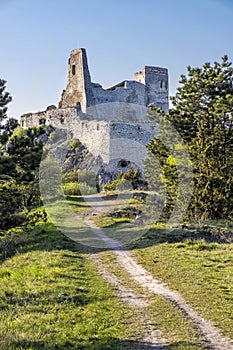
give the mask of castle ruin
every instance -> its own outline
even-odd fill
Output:
[[[133,162],[138,163],[146,156],[146,144],[157,134],[157,126],[149,122],[146,116],[148,104],[153,104],[167,113],[169,105],[168,96],[168,69],[159,67],[146,66],[139,72],[134,75],[135,80],[126,80],[119,83],[110,88],[105,89],[98,83],[92,83],[88,66],[87,57],[85,49],[82,48],[71,51],[68,63],[68,83],[66,88],[63,92],[58,107],[50,106],[44,111],[36,113],[32,113],[26,114],[21,117],[21,126],[27,128],[42,125],[50,125],[56,128],[67,130],[73,138],[77,138],[88,148],[90,152],[96,156],[101,156],[103,162],[107,164],[111,159],[129,159]]]

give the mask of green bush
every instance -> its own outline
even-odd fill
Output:
[[[106,192],[109,191],[115,191],[117,187],[117,186],[121,180],[119,179],[117,180],[115,180],[103,186],[103,190]]]
[[[96,188],[96,174],[92,171],[87,170],[83,169],[85,170],[79,170],[78,175],[78,179],[79,183],[85,183],[89,186],[95,188]]]
[[[20,190],[20,187],[17,185],[15,180],[11,179],[11,180],[5,183],[1,183],[0,186],[0,227],[2,230],[6,230],[12,227],[20,225],[24,221],[25,217],[23,213],[23,209],[22,205],[23,199],[23,195]]]
[[[84,182],[82,182],[80,183],[79,184],[80,193],[83,195],[90,195],[96,193],[97,191],[96,187],[88,186],[90,185]]]
[[[66,195],[80,195],[80,193],[79,184],[76,182],[68,182],[63,185],[64,193]]]
[[[66,195],[81,195],[79,194],[87,195],[92,194],[97,192],[97,188],[96,175],[95,173],[87,170],[80,170],[76,169],[70,172],[62,174],[62,178],[64,193]]]
[[[72,140],[71,144],[71,148],[75,149],[81,146],[82,145],[80,141],[77,139],[73,139],[75,140]]]
[[[122,178],[112,181],[112,182],[107,184],[103,186],[103,190],[107,192],[108,191],[121,191],[128,190],[132,189],[132,185],[131,181]]]
[[[66,195],[88,195],[93,194],[97,192],[96,187],[89,186],[87,183],[83,182],[80,183],[76,182],[68,182],[70,183],[65,183],[63,186],[65,196]]]
[[[63,183],[78,182],[79,178],[79,173],[78,169],[76,169],[70,172],[64,173],[62,176],[62,181]]]
[[[77,182],[82,183],[86,183],[88,186],[96,188],[96,175],[94,172],[86,170],[81,170],[75,169],[75,170],[65,173],[62,176],[62,182],[64,183]]]
[[[118,174],[118,178],[125,181],[126,182],[121,185],[126,186],[129,188],[127,189],[137,189],[141,187],[141,186],[145,186],[145,181],[143,181],[141,172],[139,171],[141,170],[136,170],[132,167],[130,167],[129,171],[126,173],[120,173]]]

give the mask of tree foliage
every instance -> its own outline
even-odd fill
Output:
[[[212,65],[206,62],[201,68],[187,68],[188,76],[182,75],[180,82],[181,86],[177,90],[175,96],[171,98],[173,105],[167,116],[160,110],[156,107],[152,111],[155,120],[158,115],[162,118],[165,118],[171,122],[179,133],[185,142],[191,158],[193,166],[194,188],[190,209],[188,213],[189,217],[214,218],[214,219],[225,218],[232,218],[233,198],[233,184],[232,180],[233,166],[233,123],[232,119],[233,103],[233,70],[232,65],[227,56],[223,56],[221,63],[216,62]],[[148,148],[161,162],[163,158],[161,155],[161,147],[155,140],[154,144],[150,144]],[[167,181],[173,178],[168,172],[166,176]],[[165,158],[168,159],[168,153]]]
[[[6,88],[6,81],[2,79],[0,79],[0,127],[1,125],[3,120],[7,118],[7,109],[9,102],[13,101],[12,100],[12,98],[8,91],[7,93],[5,90]]]
[[[42,153],[43,147],[42,143],[36,140],[44,131],[42,127],[38,129],[34,128],[25,130],[21,128],[15,130],[18,126],[18,121],[13,118],[7,119],[7,110],[8,104],[12,99],[9,93],[5,91],[5,81],[0,79],[0,156],[0,229],[5,230],[20,224],[26,221],[28,209],[40,202],[40,196],[38,178],[38,169]]]
[[[23,222],[26,220],[28,210],[34,206],[40,204],[40,196],[38,174],[38,170],[43,149],[43,146],[41,142],[37,142],[37,138],[44,130],[34,128],[25,130],[18,129],[10,138],[7,144],[3,154],[0,158],[0,202],[1,224],[1,229],[7,229]]]

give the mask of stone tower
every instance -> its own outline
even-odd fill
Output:
[[[150,66],[145,66],[142,71],[135,73],[135,80],[145,85],[146,91],[146,105],[153,104],[158,107],[162,109],[167,113],[169,108],[168,97],[169,93],[168,86],[168,70],[165,68]]]
[[[87,107],[90,105],[91,91],[91,78],[88,67],[86,51],[82,48],[71,51],[69,60],[68,61],[68,83],[66,89],[67,90],[63,90],[61,100],[59,104],[59,108],[76,107],[80,105],[83,112],[85,112]]]

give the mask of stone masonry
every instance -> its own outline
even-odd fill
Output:
[[[36,126],[43,124],[52,126],[59,129],[66,129],[73,138],[77,138],[88,148],[91,153],[97,157],[101,156],[104,163],[108,164],[113,159],[127,159],[140,165],[142,160],[146,155],[146,149],[145,145],[155,136],[158,131],[156,125],[149,122],[146,117],[147,107],[151,103],[168,113],[168,71],[166,68],[146,66],[139,72],[135,74],[135,80],[125,80],[108,89],[104,89],[100,84],[92,82],[88,67],[87,57],[85,49],[82,48],[71,51],[68,63],[68,83],[66,88],[63,92],[58,107],[54,106],[50,106],[44,111],[37,113],[32,113],[26,114],[21,117],[21,126],[25,128]]]

